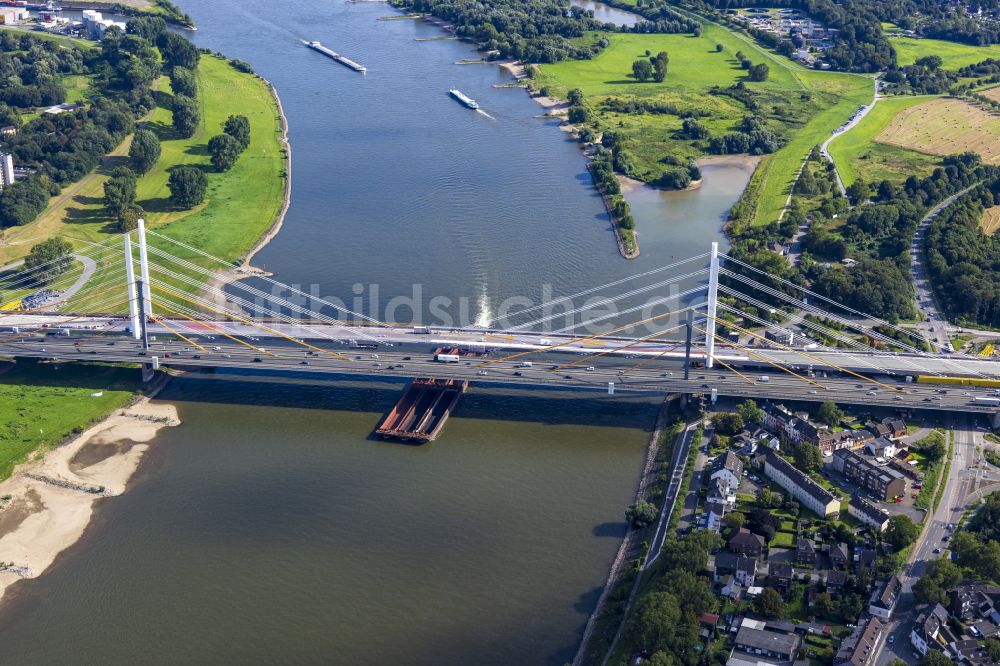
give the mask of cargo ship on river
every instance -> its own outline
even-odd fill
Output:
[[[450,89],[449,94],[454,98],[467,107],[474,110],[479,109],[478,103],[464,94],[460,91],[456,89]]]
[[[318,41],[313,41],[306,43],[309,47],[354,70],[363,73],[367,71],[366,67],[324,46]]]

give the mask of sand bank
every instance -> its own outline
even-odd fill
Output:
[[[69,442],[15,469],[11,477],[0,486],[0,538],[0,600],[12,584],[24,578],[34,578],[43,573],[61,552],[80,539],[91,519],[95,502],[103,498],[122,494],[151,441],[161,428],[180,424],[173,405],[150,403],[146,397],[129,407],[118,411]]]

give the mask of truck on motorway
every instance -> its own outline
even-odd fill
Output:
[[[522,368],[531,368],[533,364],[529,361],[525,361],[520,363],[519,364],[518,362],[517,367]]]
[[[461,360],[458,354],[453,354],[439,353],[435,355],[435,361],[443,363],[457,363]]]
[[[974,396],[971,402],[975,404],[980,404],[1000,406],[1000,397],[986,396]]]
[[[762,376],[758,378],[759,383],[760,382],[769,382],[769,376]]]

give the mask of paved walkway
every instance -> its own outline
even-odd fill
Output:
[[[870,105],[864,106],[859,113],[845,125],[834,130],[830,137],[826,139],[820,147],[820,152],[833,166],[837,186],[842,196],[846,196],[846,189],[843,182],[836,164],[828,150],[829,144],[836,138],[842,135],[855,127],[869,114],[881,97],[878,92],[878,86],[879,78],[877,75],[874,80],[874,92],[873,99]]]

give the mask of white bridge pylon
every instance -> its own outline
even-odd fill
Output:
[[[718,242],[713,242],[711,246],[707,300],[707,319],[705,331],[706,336],[705,341],[706,353],[705,362],[706,368],[712,368],[714,364],[715,338],[717,309],[719,263]]]
[[[152,299],[150,287],[150,277],[144,219],[139,218],[137,222],[137,229],[140,271],[138,280],[136,280],[132,247],[131,232],[125,232],[124,237],[124,253],[127,288],[132,337],[137,340],[146,340],[145,332],[147,323],[152,314]]]

